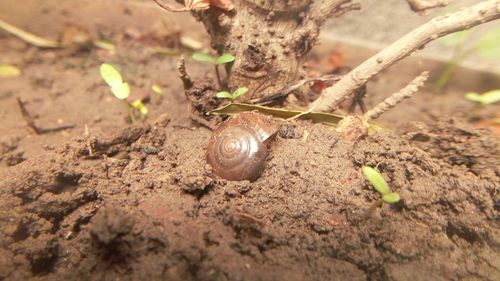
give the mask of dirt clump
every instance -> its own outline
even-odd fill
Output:
[[[205,161],[205,147],[211,132],[203,128],[190,129],[167,121],[124,130],[107,136],[96,136],[92,142],[93,154],[89,154],[89,142],[83,137],[2,172],[0,188],[1,253],[0,278],[7,280],[106,280],[118,278],[128,280],[383,280],[495,280],[500,279],[498,233],[496,196],[498,185],[498,173],[475,174],[468,165],[459,164],[436,138],[445,136],[456,125],[444,122],[421,131],[422,135],[434,134],[424,143],[415,131],[401,137],[391,132],[383,132],[358,141],[343,139],[335,132],[321,125],[299,122],[294,129],[296,134],[309,133],[308,139],[276,137],[262,176],[254,182],[229,182],[214,176]],[[403,200],[393,206],[384,206],[374,218],[367,221],[362,219],[369,204],[380,196],[365,182],[360,170],[361,165],[376,166]],[[465,151],[474,151],[472,159],[487,166],[499,157],[488,153],[496,144],[489,139],[486,145],[469,146]],[[475,136],[479,131],[467,128],[467,135]]]

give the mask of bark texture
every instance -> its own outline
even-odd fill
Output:
[[[198,20],[204,24],[211,37],[213,47],[219,54],[230,53],[236,57],[228,78],[228,90],[233,90],[239,87],[247,87],[251,90],[243,97],[244,101],[254,100],[274,93],[289,83],[296,81],[304,77],[303,65],[307,54],[315,43],[322,23],[328,18],[344,11],[359,8],[350,1],[342,0],[329,1],[301,0],[290,1],[286,0],[266,1],[256,0],[234,1],[235,8],[229,12],[214,8],[193,12]]]

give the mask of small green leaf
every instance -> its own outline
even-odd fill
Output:
[[[146,106],[145,107],[144,103],[139,99],[131,103],[132,107],[133,107],[138,110],[142,115],[146,115],[148,114],[148,110]]]
[[[387,194],[386,194],[382,197],[383,201],[389,204],[392,204],[397,202],[401,199],[400,198],[399,194],[395,193],[389,193]]]
[[[216,95],[217,98],[221,98],[230,99],[232,100],[233,99],[233,95],[230,93],[226,91],[220,91],[222,92],[218,92]]]
[[[449,47],[453,47],[458,46],[464,44],[467,39],[469,36],[471,31],[469,30],[465,30],[453,33],[452,33],[439,39],[439,43],[440,42],[444,45]]]
[[[204,53],[194,53],[192,56],[193,59],[198,61],[207,62],[213,64],[215,64],[216,59],[212,56],[208,54]]]
[[[389,187],[387,183],[380,173],[374,169],[368,166],[362,166],[362,171],[365,177],[373,186],[380,194],[385,195],[391,192]]]
[[[123,100],[129,97],[130,93],[130,88],[128,83],[122,83],[122,84],[116,87],[111,87],[111,90],[114,96],[119,99],[122,100]]]
[[[475,46],[479,54],[484,57],[491,59],[500,59],[500,28],[489,30],[489,31],[482,36],[477,42]]]
[[[18,68],[12,65],[6,64],[0,64],[0,77],[6,78],[11,77],[15,77],[20,76],[21,72],[22,71]]]
[[[215,60],[215,64],[223,64],[231,62],[235,60],[235,57],[232,55],[228,53],[226,53],[220,56]]]
[[[249,89],[245,87],[241,87],[237,89],[233,94],[233,99],[239,98],[238,97],[243,95],[248,92]]]
[[[478,93],[474,92],[469,92],[465,94],[465,98],[469,100],[474,102],[481,103],[481,97]]]
[[[474,92],[470,92],[465,94],[465,98],[471,101],[479,103],[483,105],[486,105],[495,103],[500,101],[500,89],[495,89],[497,90],[492,90],[484,93],[480,95],[480,94]]]
[[[159,85],[153,84],[151,88],[153,92],[159,95],[163,95],[163,93],[162,89]]]
[[[113,88],[116,87],[120,87],[123,83],[122,77],[120,73],[111,65],[106,63],[102,63],[100,67],[100,74],[101,76],[109,86]]]

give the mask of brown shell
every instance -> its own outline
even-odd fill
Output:
[[[229,180],[254,180],[259,177],[262,172],[268,153],[267,143],[277,131],[277,126],[271,118],[258,113],[250,112],[245,112],[239,114],[224,122],[215,130],[209,142],[207,149],[207,161],[213,169],[214,173],[223,178]]]

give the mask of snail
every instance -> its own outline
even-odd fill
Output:
[[[276,133],[278,128],[271,118],[255,112],[243,112],[222,123],[213,133],[209,141],[206,157],[215,174],[225,179],[237,181],[246,180],[252,181],[258,178],[262,172],[264,167],[265,161],[268,155],[268,143]]]

